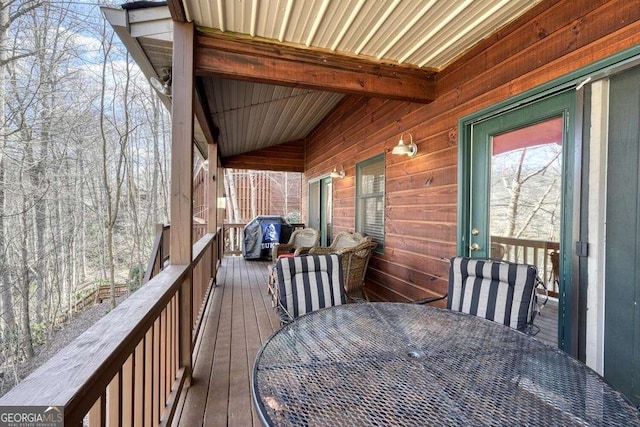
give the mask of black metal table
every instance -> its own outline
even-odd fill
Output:
[[[619,393],[611,388],[600,376],[580,362],[542,342],[502,325],[472,316],[420,305],[389,303],[348,304],[305,315],[273,334],[258,353],[253,370],[253,396],[264,425],[326,426],[349,425],[377,426],[398,425],[426,426],[431,425],[507,426],[518,425],[640,425],[640,413]]]

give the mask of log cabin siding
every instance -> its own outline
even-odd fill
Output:
[[[427,105],[352,96],[345,98],[307,138],[302,200],[307,200],[307,181],[329,173],[334,166],[342,164],[347,177],[333,180],[333,233],[355,230],[355,164],[381,153],[386,153],[385,240],[384,254],[374,254],[367,276],[367,290],[372,299],[403,301],[445,292],[448,275],[448,258],[456,254],[457,159],[458,121],[461,117],[483,109],[640,43],[640,2],[623,0],[599,1],[583,0],[569,2],[545,1],[473,49],[437,76],[436,100]],[[419,149],[415,158],[390,155],[402,132],[410,132]],[[307,202],[302,204],[306,216]]]
[[[230,168],[252,170],[260,170],[290,172],[304,172],[304,143],[303,139],[284,143],[267,148],[225,158],[221,160],[223,168]]]

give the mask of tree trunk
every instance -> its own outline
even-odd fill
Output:
[[[2,321],[1,325],[2,329],[3,342],[8,343],[16,330],[16,322],[14,312],[12,292],[8,270],[9,264],[7,250],[7,243],[5,231],[5,226],[6,198],[5,191],[6,175],[4,157],[4,150],[6,146],[8,129],[6,123],[6,89],[5,66],[8,56],[7,38],[9,25],[9,9],[4,1],[0,1],[0,111],[0,293],[2,300]]]
[[[22,348],[27,359],[31,359],[34,355],[30,324],[30,309],[29,305],[30,297],[30,271],[29,267],[27,246],[28,242],[28,228],[27,215],[21,215],[22,227],[21,264],[22,264],[21,285],[21,297],[22,343]],[[28,209],[28,203],[26,195],[23,199],[23,212]]]
[[[518,210],[518,204],[521,192],[521,184],[520,180],[524,159],[527,151],[526,148],[522,150],[519,161],[516,167],[516,170],[512,178],[510,193],[510,199],[507,211],[507,225],[506,236],[511,237],[514,235]]]

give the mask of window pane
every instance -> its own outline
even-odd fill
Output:
[[[385,210],[384,203],[385,169],[384,159],[384,155],[381,155],[363,162],[357,165],[357,171],[356,194],[357,201],[356,206],[356,230],[370,236],[378,245],[377,250],[382,250],[384,241],[384,214]]]
[[[362,230],[365,234],[371,236],[376,242],[382,242],[384,237],[383,203],[383,197],[376,197],[374,198],[368,198],[363,200],[364,212],[362,226],[363,224]]]
[[[384,189],[384,161],[376,161],[376,162],[367,164],[361,168],[361,187],[360,194],[363,195],[375,193],[383,193]]]

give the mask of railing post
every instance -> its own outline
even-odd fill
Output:
[[[173,89],[172,102],[172,149],[171,172],[171,222],[170,263],[176,265],[189,265],[190,267],[180,287],[179,296],[179,366],[185,368],[186,382],[190,380],[192,368],[192,281],[193,188],[192,173],[193,169],[194,89],[194,37],[195,31],[193,23],[173,22],[173,46],[174,50],[172,76]]]

